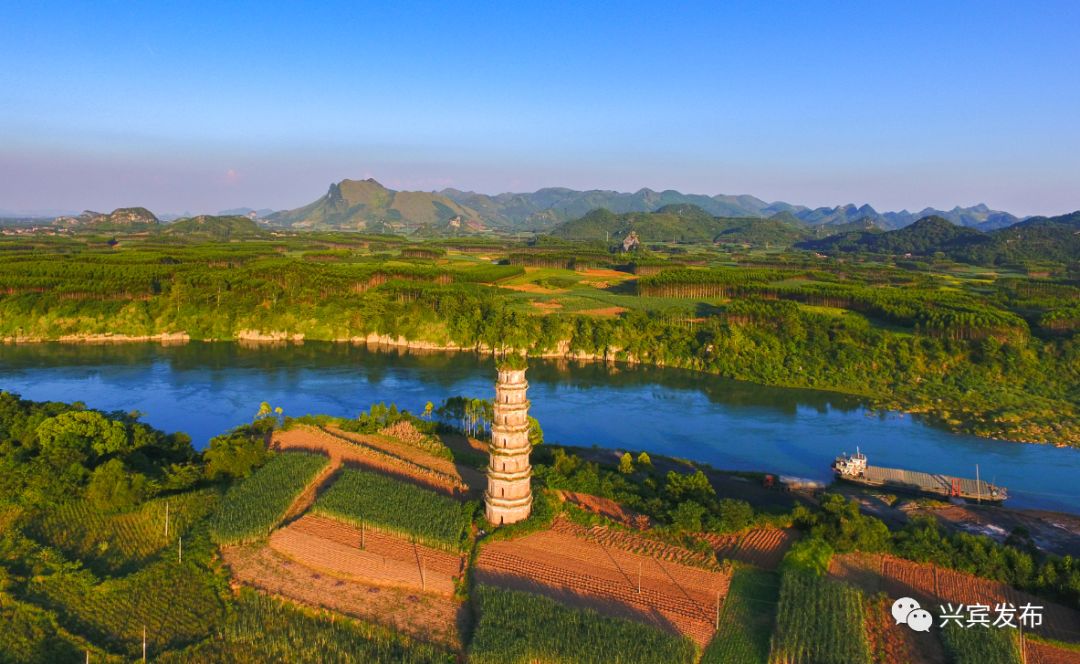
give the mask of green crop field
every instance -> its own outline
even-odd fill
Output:
[[[348,469],[343,471],[335,482],[316,502],[313,511],[356,524],[363,524],[409,537],[428,545],[451,550],[458,550],[471,519],[474,506],[470,503],[463,504],[446,496],[377,474],[360,470]]]
[[[225,494],[211,520],[211,533],[214,541],[224,544],[248,542],[267,536],[285,515],[291,503],[306,486],[329,462],[325,456],[295,452],[287,452],[276,455],[264,466],[232,488]]]
[[[853,587],[800,571],[787,571],[782,576],[776,622],[769,660],[770,664],[869,664],[871,660],[869,645],[864,627],[864,604],[861,592]]]
[[[649,626],[626,620],[607,617],[588,609],[573,609],[543,596],[480,585],[472,591],[478,618],[469,652],[469,661],[475,664],[528,664],[534,662],[573,662],[583,664],[677,664],[694,662],[697,650],[689,640],[671,635]]]
[[[450,663],[456,661],[450,653],[435,646],[414,642],[387,629],[363,624],[338,616],[331,618],[324,612],[312,611],[244,589],[238,597],[223,630],[206,642],[155,660],[161,664],[178,664],[192,662],[225,662],[247,664],[261,664],[269,662],[323,662],[369,664],[423,664]]]
[[[700,664],[766,664],[769,660],[770,637],[773,630],[779,593],[779,578],[776,573],[744,568],[735,571],[724,603],[718,631],[704,653]]]
[[[952,623],[940,631],[943,644],[953,664],[1020,664],[1022,660],[1016,633],[1013,629],[985,628],[981,627],[961,628]]]
[[[86,501],[76,501],[43,512],[31,525],[31,531],[37,539],[62,551],[65,555],[82,561],[96,571],[111,573],[122,571],[146,561],[163,548],[174,543],[193,523],[207,514],[213,507],[218,496],[217,491],[206,489],[149,501],[133,512],[106,515]],[[169,533],[165,533],[166,511],[169,518]]]
[[[56,612],[61,625],[72,632],[89,637],[94,643],[108,646],[111,650],[133,656],[140,654],[144,627],[148,646],[155,652],[186,645],[203,639],[223,617],[223,606],[210,576],[193,564],[167,560],[150,565],[131,575],[98,583],[88,571],[57,573],[32,581],[28,593],[34,601]]]

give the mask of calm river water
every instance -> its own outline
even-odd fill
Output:
[[[861,447],[873,464],[974,477],[977,462],[983,478],[1009,487],[1009,506],[1080,512],[1080,451],[989,440],[947,433],[899,413],[878,414],[867,411],[858,399],[819,391],[766,387],[678,370],[532,361],[528,374],[533,415],[539,419],[549,441],[572,445],[628,448],[692,459],[724,469],[754,469],[828,480],[830,462],[837,453]],[[166,431],[187,431],[200,449],[213,436],[252,418],[262,400],[283,407],[287,415],[320,413],[351,417],[379,400],[419,413],[428,400],[437,404],[450,395],[492,398],[495,367],[490,359],[468,354],[408,354],[326,343],[310,343],[300,346],[245,348],[233,343],[195,343],[174,347],[144,344],[94,346],[49,344],[0,347],[0,388],[36,400],[82,401],[92,408],[143,412],[147,422]]]

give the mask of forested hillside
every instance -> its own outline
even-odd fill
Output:
[[[903,254],[929,256],[940,253],[957,260],[984,265],[1010,262],[1044,260],[1066,262],[1080,261],[1080,211],[1072,214],[1049,218],[1043,217],[1033,218],[1006,228],[987,232],[956,226],[943,218],[935,216],[927,217],[905,228],[883,233],[853,232],[801,243],[799,247],[825,252]]]
[[[614,254],[593,245],[554,240],[528,245],[483,240],[404,243],[398,238],[339,234],[298,236],[224,243],[197,238],[163,243],[152,237],[123,239],[116,245],[90,238],[13,238],[0,246],[0,336],[8,340],[85,339],[103,335],[180,340],[258,338],[325,340],[386,339],[465,348],[517,347],[534,353],[603,358],[689,368],[760,383],[821,388],[863,395],[880,405],[922,412],[952,429],[1007,439],[1080,443],[1076,395],[1080,381],[1080,288],[1064,267],[1054,268],[1056,276],[1032,278],[1017,271],[974,270],[957,264],[906,266],[832,261],[801,254],[727,253],[708,246],[691,251],[681,245],[656,253]]]

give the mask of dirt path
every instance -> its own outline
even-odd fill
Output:
[[[342,466],[340,459],[331,458],[330,462],[308,485],[290,506],[282,522],[287,524],[304,514],[312,506],[324,487],[329,484],[331,479]]]
[[[378,472],[452,496],[463,496],[473,491],[451,461],[427,454],[420,450],[399,444],[397,451],[389,451],[390,441],[386,440],[377,445],[314,427],[299,427],[284,431],[275,431],[270,445],[276,449],[295,449],[325,454],[340,465],[352,465]],[[453,469],[448,471],[447,464]]]

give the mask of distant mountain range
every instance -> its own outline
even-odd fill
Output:
[[[1015,224],[1021,219],[1007,212],[992,210],[982,204],[945,211],[929,208],[919,211],[879,212],[869,205],[812,208],[780,202],[768,203],[753,196],[703,195],[645,189],[630,193],[602,190],[581,191],[564,188],[545,188],[532,193],[508,193],[489,195],[447,188],[439,192],[397,191],[385,187],[373,179],[359,181],[347,179],[332,185],[324,196],[303,207],[267,215],[266,223],[290,228],[357,229],[398,232],[499,229],[547,231],[564,222],[580,218],[597,209],[605,209],[616,214],[656,211],[674,205],[694,205],[712,217],[771,218],[785,222],[799,222],[811,226],[837,226],[868,222],[884,230],[901,228],[927,216],[939,216],[957,225],[990,230]]]
[[[603,208],[592,211],[577,219],[562,223],[551,230],[550,235],[567,239],[605,242],[609,244],[620,241],[634,231],[642,242],[682,242],[746,244],[757,246],[789,246],[797,242],[819,236],[821,229],[814,229],[801,222],[777,218],[713,216],[698,206],[684,203],[667,205],[653,212],[629,212],[618,214]]]
[[[901,229],[885,232],[856,231],[798,243],[797,247],[830,253],[865,252],[926,257],[940,252],[954,259],[977,264],[989,264],[1021,260],[1080,261],[1080,211],[1053,217],[1033,217],[1010,226],[985,232],[956,225],[941,216],[929,216]]]
[[[324,196],[301,208],[274,213],[267,218],[268,224],[297,229],[347,229],[383,232],[414,232],[421,229],[464,229],[483,230],[485,226],[481,214],[456,202],[448,197],[436,193],[397,191],[391,190],[372,179],[359,181],[347,180],[331,185]]]

